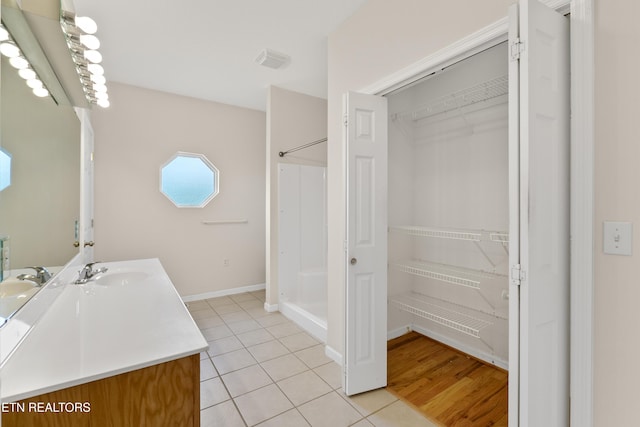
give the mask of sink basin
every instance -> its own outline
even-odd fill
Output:
[[[21,295],[31,295],[36,290],[38,285],[34,282],[27,280],[12,279],[8,279],[0,284],[0,298],[13,297],[17,297]]]
[[[107,272],[98,276],[93,280],[96,284],[106,286],[115,286],[134,285],[144,280],[149,277],[149,274],[139,271],[116,271],[112,272]]]

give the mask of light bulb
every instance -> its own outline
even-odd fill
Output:
[[[93,74],[98,75],[103,75],[104,73],[104,69],[101,65],[93,63],[89,63],[87,66],[88,71]]]
[[[106,79],[103,75],[91,74],[90,79],[93,83],[100,84],[104,84],[106,83]]]
[[[96,92],[107,92],[107,88],[106,85],[102,84],[94,84],[93,86],[93,90]]]
[[[95,95],[96,99],[100,100],[101,99],[105,99],[105,100],[109,98],[108,93],[106,92],[96,92]]]
[[[37,78],[33,78],[26,81],[26,83],[30,88],[35,89],[43,87],[43,83],[38,79]]]
[[[33,92],[35,96],[40,97],[45,97],[49,95],[49,93],[47,89],[43,87],[39,87],[37,88],[33,88]]]
[[[88,17],[84,17],[76,16],[74,21],[76,26],[81,29],[84,33],[89,34],[94,34],[97,30],[97,26],[96,22],[92,19]]]
[[[7,30],[4,27],[0,26],[0,42],[4,41],[9,40],[9,34]]]
[[[34,79],[37,77],[36,72],[29,68],[25,68],[20,70],[19,69],[18,75],[25,80]]]
[[[86,50],[84,53],[85,60],[86,59],[92,63],[99,64],[102,60],[102,55],[96,50]]]
[[[80,41],[86,48],[96,50],[94,49],[99,49],[100,45],[100,41],[99,40],[96,36],[92,35],[80,35],[80,38],[79,36]]]
[[[0,52],[4,55],[9,58],[12,58],[20,55],[20,50],[16,45],[11,42],[5,41],[0,44]]]
[[[98,99],[97,104],[99,106],[103,108],[107,108],[110,106],[110,102],[106,99]]]
[[[15,68],[19,70],[27,68],[29,65],[28,61],[24,58],[20,56],[15,56],[17,57],[11,57],[9,61],[11,65]]]

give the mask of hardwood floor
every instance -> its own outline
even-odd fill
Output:
[[[388,390],[412,405],[423,413],[432,421],[448,427],[487,426],[507,426],[508,394],[508,373],[494,366],[482,362],[468,355],[415,332],[411,332],[388,342]]]

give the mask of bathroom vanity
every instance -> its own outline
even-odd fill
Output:
[[[23,426],[41,425],[106,426],[125,425],[148,426],[168,425],[199,426],[199,353],[207,348],[207,344],[158,260],[149,259],[101,264],[109,270],[82,284],[68,283],[26,336],[0,368],[0,397],[2,401],[2,426]],[[26,307],[43,302],[36,296]],[[20,321],[19,316],[9,322]]]

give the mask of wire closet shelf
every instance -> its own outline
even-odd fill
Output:
[[[504,75],[466,88],[435,99],[427,103],[421,105],[416,109],[395,114],[393,119],[402,119],[416,121],[451,111],[457,110],[502,96],[508,95],[508,76]]]

